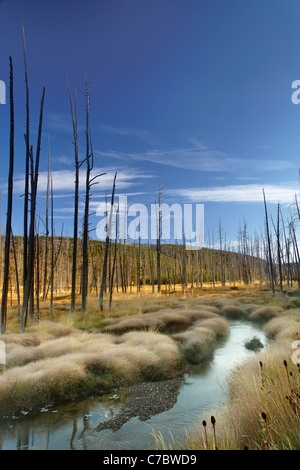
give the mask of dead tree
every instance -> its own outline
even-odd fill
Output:
[[[281,209],[280,208],[281,219],[281,223],[282,225],[284,238],[285,244],[286,260],[287,268],[286,273],[287,271],[287,283],[288,287],[292,287],[292,277],[290,259],[290,239],[288,238],[287,237],[285,226]]]
[[[34,289],[35,267],[34,263],[35,257],[35,235],[36,221],[34,217],[33,243],[30,237],[29,242],[30,246],[32,242],[30,256],[31,256],[33,261],[32,262],[33,266],[32,270],[31,285],[29,300],[29,311],[28,315],[29,319],[29,322],[32,323],[34,318]],[[33,153],[31,150],[30,157],[30,178],[31,182],[30,189],[31,187],[31,192],[30,194],[32,195],[34,190],[33,190],[35,178],[35,177]],[[31,208],[30,212],[32,215],[32,205],[33,203],[31,199]],[[31,222],[29,223],[32,223],[32,219]]]
[[[117,254],[117,241],[118,233],[117,229],[118,225],[117,226],[118,216],[118,210],[116,213],[116,221],[115,219],[116,227],[115,241],[114,252],[114,256],[113,260],[112,271],[110,280],[109,293],[109,307],[108,309],[110,312],[111,308],[113,293],[114,282],[115,270]]]
[[[55,263],[54,258],[54,215],[53,188],[53,184],[52,175],[51,177],[51,280],[51,284],[50,305],[50,319],[52,319],[53,313],[53,308],[54,288],[54,267]],[[47,298],[47,294],[46,292],[46,296]]]
[[[36,317],[37,323],[39,323],[40,317],[40,258],[39,237],[39,222],[38,225],[36,232]]]
[[[20,332],[24,332],[26,327],[28,310],[28,304],[31,290],[32,286],[32,280],[34,268],[34,234],[35,224],[36,202],[38,181],[39,163],[40,159],[41,141],[42,130],[43,116],[44,100],[45,96],[45,88],[43,88],[40,111],[38,134],[37,146],[35,164],[34,181],[31,190],[31,204],[30,225],[27,269],[25,283],[25,289],[23,293],[23,299],[22,314],[21,321]],[[31,158],[32,156],[32,148],[31,150]]]
[[[26,56],[25,37],[23,21],[22,22],[23,44],[25,75],[26,97],[26,127],[25,142],[26,146],[25,169],[25,181],[24,204],[24,213],[23,254],[23,293],[25,290],[25,283],[27,272],[27,262],[28,240],[28,232],[29,194],[29,176],[30,154],[30,125],[29,116],[30,118],[29,109],[29,90],[28,77]]]
[[[78,155],[79,152],[78,147],[78,130],[77,111],[77,107],[76,88],[75,93],[74,103],[75,109],[73,107],[72,97],[68,81],[67,79],[67,83],[70,101],[72,121],[74,141],[75,170],[75,184],[74,207],[74,216],[73,239],[73,245],[72,268],[72,276],[71,299],[71,315],[74,315],[76,307],[76,285],[77,263],[77,256],[78,234],[78,218],[79,196],[79,169],[80,167]]]
[[[295,221],[291,220],[290,225],[291,234],[292,238],[293,247],[295,259],[296,276],[297,278],[298,287],[300,290],[300,255],[297,240],[295,229],[294,222]]]
[[[113,211],[114,203],[114,199],[117,173],[115,173],[113,184],[112,194],[111,201],[111,207],[109,217],[108,225],[106,235],[105,248],[103,264],[100,290],[99,301],[99,311],[103,311],[103,304],[104,290],[106,282],[107,268],[107,264],[108,254],[110,242],[110,238],[112,222]]]
[[[86,182],[85,203],[83,227],[82,263],[82,286],[81,290],[82,296],[81,313],[82,317],[86,311],[88,284],[88,276],[89,258],[88,254],[89,232],[89,218],[90,196],[90,189],[94,185],[99,183],[94,180],[105,174],[103,173],[95,176],[91,178],[91,174],[94,164],[94,159],[89,122],[89,113],[90,97],[87,79],[85,79],[86,87],[86,94],[85,92],[86,100],[86,158],[81,164],[85,161],[86,163]]]
[[[6,225],[5,248],[4,260],[3,283],[2,293],[1,310],[1,324],[0,331],[2,335],[6,332],[7,310],[7,301],[9,285],[10,256],[11,225],[12,217],[13,189],[14,154],[14,106],[13,83],[13,70],[12,57],[9,58],[10,70],[10,154],[9,165],[8,186],[7,209]]]
[[[141,281],[140,277],[141,271],[141,241],[140,234],[139,232],[138,249],[138,258],[137,275],[137,294],[140,294],[140,287]]]
[[[266,201],[264,189],[263,190],[264,203],[265,211],[265,216],[266,232],[267,238],[268,252],[269,262],[270,274],[271,284],[273,295],[275,295],[274,273],[273,266],[271,247],[270,233],[269,230],[268,215]]]
[[[158,208],[156,216],[157,218],[156,223],[157,221],[157,275],[157,291],[160,295],[161,291],[161,247],[162,225],[162,215],[161,211],[162,195],[162,187],[160,182],[158,193],[158,205],[157,203]]]
[[[283,281],[282,272],[281,253],[280,234],[280,206],[278,203],[277,220],[277,229],[276,233],[277,239],[277,250],[278,264],[279,274],[280,290],[280,294],[282,297],[283,293]]]
[[[49,202],[50,180],[50,139],[48,136],[48,165],[47,182],[46,203],[45,227],[45,240],[44,261],[44,267],[43,288],[43,301],[47,300],[46,299],[46,288],[47,282],[48,260],[48,248],[49,226]]]
[[[154,284],[154,274],[153,257],[153,252],[151,247],[150,246],[150,241],[148,238],[148,254],[150,270],[150,274],[152,289],[152,293],[156,292],[155,291]]]
[[[12,229],[11,231],[12,242],[14,257],[15,268],[16,284],[17,293],[18,311],[18,322],[20,322],[20,286],[19,279],[18,268],[17,257],[15,240],[14,237]]]
[[[85,203],[83,229],[82,261],[82,294],[81,313],[82,317],[86,311],[87,296],[88,282],[88,246],[89,224],[89,213],[90,191],[90,178],[92,167],[90,151],[90,139],[89,116],[89,93],[88,84],[86,78],[86,159],[85,157],[86,165],[86,182]]]

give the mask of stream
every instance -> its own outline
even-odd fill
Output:
[[[183,381],[178,383],[178,388],[175,392],[174,400],[170,400],[169,409],[164,411],[157,410],[157,414],[147,417],[141,417],[138,413],[134,416],[128,415],[119,429],[113,429],[106,425],[112,421],[126,409],[127,397],[122,390],[113,390],[110,394],[99,397],[90,397],[86,399],[66,404],[51,406],[10,417],[0,419],[0,449],[5,450],[65,450],[69,449],[86,450],[140,450],[153,448],[154,442],[153,432],[162,434],[166,442],[170,442],[172,435],[175,441],[183,441],[185,432],[195,424],[202,413],[212,411],[226,401],[225,389],[228,375],[236,366],[256,353],[246,349],[244,343],[256,335],[265,346],[266,340],[263,332],[255,324],[242,321],[232,321],[229,335],[219,340],[211,361],[202,365],[190,367]]]

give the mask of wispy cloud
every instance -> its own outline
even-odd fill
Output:
[[[113,149],[109,150],[94,150],[94,154],[104,157],[118,159],[124,161],[144,162],[144,161],[186,170],[216,173],[235,173],[245,176],[245,173],[249,173],[258,170],[261,172],[270,172],[286,170],[295,167],[295,164],[287,160],[274,158],[264,159],[254,157],[252,158],[245,158],[229,154],[223,151],[203,144],[199,139],[189,136],[177,136],[177,142],[170,141],[170,136],[164,135],[157,132],[152,132],[145,129],[129,128],[125,126],[117,127],[101,124],[96,124],[96,128],[103,132],[126,137],[130,137],[144,142],[146,147],[145,151],[137,152],[121,152]],[[63,114],[55,113],[48,113],[48,118],[49,128],[58,131],[72,133],[71,119]],[[271,148],[265,145],[256,147],[261,150],[270,150]]]
[[[254,203],[263,201],[263,195],[262,190],[264,187],[266,198],[268,203],[292,204],[295,199],[295,195],[299,193],[299,188],[296,184],[294,185],[289,184],[283,185],[266,185],[251,184],[247,185],[238,185],[224,186],[205,188],[167,190],[167,193],[173,196],[179,197],[189,202],[199,203],[210,202],[231,202]]]
[[[117,189],[123,191],[130,187],[140,184],[140,180],[153,177],[152,175],[148,175],[138,170],[128,170],[124,169],[117,172]],[[74,170],[66,170],[52,171],[54,195],[57,192],[66,192],[71,193],[74,189]],[[95,168],[92,173],[91,178],[99,174],[106,173],[98,179],[99,183],[93,187],[93,193],[101,191],[111,191],[115,171],[110,168]],[[38,187],[39,193],[45,193],[47,186],[47,171],[44,171],[39,174]],[[24,191],[24,175],[19,175],[14,182],[14,192],[21,195]],[[83,167],[80,172],[80,189],[82,192],[85,188],[85,171]]]
[[[119,159],[129,159],[135,161],[148,161],[154,163],[192,171],[213,172],[243,172],[255,170],[259,168],[260,172],[280,171],[291,168],[295,165],[285,160],[274,160],[244,159],[230,156],[223,152],[218,150],[211,149],[196,142],[194,147],[187,147],[175,148],[171,150],[150,150],[139,153],[125,153],[112,151],[108,152],[96,152],[103,156]]]

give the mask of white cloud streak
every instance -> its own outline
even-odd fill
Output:
[[[112,151],[108,152],[95,152],[102,156],[124,160],[129,159],[135,161],[148,161],[154,163],[192,171],[213,172],[240,172],[251,171],[259,169],[260,172],[280,171],[291,168],[295,165],[285,160],[273,160],[245,159],[229,156],[221,151],[210,149],[199,144],[194,147],[179,148],[171,150],[149,150],[145,152],[137,153],[125,153]]]
[[[69,192],[74,190],[74,181],[75,179],[74,170],[60,170],[52,172],[54,195],[56,191],[65,192]],[[152,177],[151,175],[147,175],[137,170],[120,170],[117,174],[117,186],[118,190],[125,190],[125,189],[139,184],[141,180]],[[99,183],[93,187],[93,193],[101,191],[111,191],[113,182],[114,172],[111,168],[107,169],[99,168],[95,168],[92,173],[91,178],[98,174],[107,173],[98,179]],[[39,193],[45,193],[47,186],[47,171],[40,172],[38,182],[38,189]],[[24,175],[19,175],[14,182],[14,192],[21,195],[24,191]],[[80,191],[85,191],[85,170],[83,167],[80,172]]]
[[[210,202],[227,202],[252,203],[263,202],[263,194],[262,190],[264,187],[266,198],[268,203],[292,204],[295,200],[295,195],[299,193],[299,188],[296,184],[292,185],[288,184],[284,185],[266,185],[251,184],[247,185],[238,185],[224,186],[205,188],[167,190],[167,193],[173,196],[179,197],[189,202],[199,203]]]

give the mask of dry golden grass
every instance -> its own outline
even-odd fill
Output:
[[[261,322],[267,321],[273,318],[277,317],[281,314],[282,310],[280,307],[264,306],[266,307],[259,307],[256,309],[252,311],[252,312],[249,316],[250,319],[254,321],[263,321]]]
[[[182,343],[182,350],[186,359],[193,364],[198,364],[211,354],[213,350],[213,346],[218,336],[224,336],[228,334],[230,329],[229,324],[225,319],[219,316],[215,316],[213,317],[196,321],[193,326],[186,331],[172,335],[174,338]]]
[[[295,307],[295,300],[286,298],[277,300],[268,291],[264,293],[241,287],[234,293],[221,287],[207,293],[204,288],[200,296],[181,295],[179,290],[176,296],[149,295],[146,290],[139,295],[115,294],[112,311],[108,312],[106,302],[104,312],[98,312],[98,298],[90,296],[87,314],[82,319],[79,309],[72,320],[69,314],[69,298],[56,299],[52,322],[48,321],[49,309],[48,303],[41,305],[41,324],[27,328],[26,334],[18,335],[18,325],[15,319],[16,309],[11,310],[8,324],[11,330],[3,338],[7,348],[7,369],[0,376],[0,411],[5,414],[26,408],[43,406],[47,403],[73,399],[81,395],[106,391],[113,387],[132,384],[140,381],[165,379],[182,373],[182,354],[191,362],[197,363],[210,355],[218,336],[226,335],[229,330],[228,318],[250,318],[257,321],[268,322],[264,329],[269,336],[276,336],[282,342],[284,337],[295,338],[299,330],[299,312]],[[238,371],[232,378],[228,408],[217,416],[217,431],[223,446],[227,448],[241,448],[244,442],[241,437],[248,425],[252,430],[246,444],[256,449],[261,445],[266,423],[260,418],[263,411],[268,417],[280,407],[280,419],[289,408],[288,402],[281,408],[280,396],[286,386],[281,369],[276,372],[277,362],[287,355],[285,348],[282,356],[275,348],[268,359],[263,359],[267,383],[279,389],[269,395],[260,390],[260,373],[255,362]],[[271,422],[277,425],[274,432],[283,432],[284,426],[289,424],[291,431],[288,435],[291,443],[286,440],[282,443],[283,448],[297,445],[294,429],[290,424],[292,416],[288,415],[281,429],[274,417]],[[200,438],[195,439],[196,432],[187,444],[193,449],[203,444]],[[267,395],[270,406],[263,407]]]
[[[83,333],[76,329],[55,324],[42,323],[35,330],[36,342],[31,341],[33,333],[26,333],[22,335],[8,334],[5,338],[7,346],[7,367],[0,377],[0,409],[2,414],[15,412],[26,408],[44,406],[48,403],[69,400],[92,391],[102,392],[119,385],[126,385],[145,380],[154,380],[172,378],[180,373],[181,367],[181,357],[178,347],[173,339],[154,331],[148,331],[129,333],[121,336],[117,336],[101,333]]]

